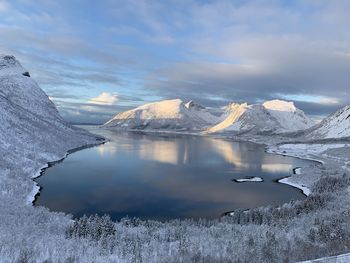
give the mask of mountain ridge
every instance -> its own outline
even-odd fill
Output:
[[[323,119],[319,124],[317,124],[304,132],[307,139],[333,139],[346,138],[350,137],[350,105],[347,105]]]
[[[225,112],[220,116],[215,116],[208,111],[205,107],[196,103],[192,100],[186,103],[179,99],[174,99],[149,103],[127,111],[119,113],[102,126],[108,128],[131,130],[191,130],[201,131],[205,133],[220,133],[224,132],[243,133],[277,133],[292,132],[298,130],[302,130],[310,127],[314,124],[302,111],[296,108],[293,102],[288,102],[280,100],[275,100],[267,101],[262,104],[256,104],[248,105],[246,102],[241,104],[232,102],[225,107]]]
[[[149,103],[127,111],[121,112],[116,115],[110,120],[103,125],[103,127],[125,129],[160,129],[183,130],[200,130],[207,126],[212,125],[214,121],[216,121],[217,117],[209,113],[206,108],[198,104],[195,104],[192,100],[186,103],[179,99],[172,99]]]
[[[100,139],[86,131],[70,125],[59,115],[58,111],[53,103],[45,93],[33,79],[29,77],[30,75],[21,65],[14,56],[4,55],[0,55],[0,129],[0,154],[1,156],[0,169],[3,173],[0,173],[0,193],[8,191],[4,188],[9,181],[18,179],[24,181],[21,185],[17,187],[13,197],[32,202],[35,195],[39,189],[37,185],[30,178],[39,175],[38,170],[47,165],[48,162],[55,161],[64,157],[68,150],[92,144],[98,144]]]

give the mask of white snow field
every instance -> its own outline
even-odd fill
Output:
[[[167,100],[146,104],[137,108],[120,113],[103,125],[103,127],[107,128],[126,129],[130,130],[134,129],[169,130],[201,130],[218,121],[217,117],[211,114],[202,106],[190,101],[186,103],[179,99],[175,99],[171,100]]]
[[[295,183],[291,181],[289,177],[285,178],[283,178],[278,180],[279,183],[281,183],[289,185],[297,188],[301,190],[302,190],[303,194],[307,196],[311,193],[310,189],[303,184]]]
[[[33,207],[31,202],[38,189],[32,178],[39,175],[42,168],[47,166],[48,162],[56,161],[64,157],[69,150],[101,143],[103,138],[98,138],[83,130],[68,125],[59,115],[54,105],[13,56],[0,55],[0,62],[0,252],[0,263],[33,262],[37,263],[50,262],[93,262],[97,263],[114,262],[167,262],[171,263],[186,262],[216,263],[223,262],[293,262],[340,254],[350,251],[350,230],[348,226],[350,219],[350,177],[346,174],[349,161],[349,148],[345,142],[341,148],[328,148],[320,154],[316,149],[311,156],[321,160],[326,164],[312,163],[307,167],[302,167],[302,173],[292,175],[293,182],[302,183],[312,190],[305,199],[278,206],[259,207],[243,211],[234,211],[233,215],[215,220],[175,220],[163,222],[126,219],[112,224],[108,219],[82,218],[73,222],[70,216],[51,211],[43,207]],[[211,118],[203,108],[192,103],[187,104],[177,100],[172,100],[165,104],[151,104],[123,114],[106,125],[126,127],[147,127],[185,129],[198,129],[212,125]],[[247,111],[257,111],[265,117],[269,109],[259,106],[240,106],[236,108],[248,107]],[[302,157],[308,146],[298,146],[300,151],[291,153]],[[289,146],[276,146],[282,148],[282,154],[288,154]],[[272,113],[277,115],[269,120],[276,125],[279,113]],[[176,115],[175,121],[167,121],[162,118]],[[275,126],[274,131],[291,127]],[[160,118],[155,121],[151,121],[154,115]],[[257,130],[267,128],[259,124]],[[243,127],[250,126],[242,122]],[[147,116],[141,120],[140,115]],[[249,120],[249,116],[241,120]],[[266,136],[266,141],[272,138]]]

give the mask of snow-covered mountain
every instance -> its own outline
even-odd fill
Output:
[[[307,117],[303,111],[295,107],[294,103],[281,100],[271,100],[263,103],[263,107],[276,119],[281,126],[283,131],[292,131],[303,130],[308,128],[314,125],[314,122],[308,117]]]
[[[11,198],[19,198],[25,200],[32,191],[32,199],[38,187],[33,188],[34,182],[29,178],[36,175],[41,168],[48,162],[57,160],[63,157],[66,152],[71,149],[89,144],[97,144],[97,138],[86,131],[76,128],[68,124],[62,119],[53,103],[49,100],[48,96],[44,93],[30,75],[13,56],[4,55],[0,55],[0,154],[1,158],[0,167],[0,193],[5,193],[9,196],[9,191],[6,186],[11,185],[9,182],[19,180],[15,191],[11,189],[11,195],[14,194]]]
[[[119,113],[113,118],[104,124],[102,127],[120,129],[149,129],[154,130],[158,129],[167,130],[202,130],[218,121],[218,117],[215,116],[208,112],[206,108],[191,101],[185,103],[179,99],[175,99],[171,100],[166,100],[158,102],[150,103],[141,106],[134,109]]]
[[[280,133],[289,132],[306,129],[312,126],[313,122],[300,110],[295,107],[293,103],[279,100],[272,100],[261,104],[248,105],[247,103],[239,104],[231,103],[227,108],[230,112],[225,114],[228,116],[221,122],[211,127],[207,131],[208,133],[225,132],[231,131],[237,133]]]
[[[350,105],[348,105],[327,117],[322,121],[305,132],[306,138],[309,139],[326,139],[337,138],[335,139],[341,138],[350,137]]]

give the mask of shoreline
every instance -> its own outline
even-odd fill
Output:
[[[234,142],[254,143],[265,147],[264,151],[269,154],[273,154],[291,157],[316,163],[320,165],[325,165],[326,161],[312,157],[308,155],[305,156],[293,153],[289,153],[283,150],[277,150],[278,146],[284,144],[293,145],[297,145],[301,143],[294,143],[290,142],[266,145],[268,143],[261,141],[254,141],[254,137],[250,140],[244,137],[239,139],[222,134],[205,134],[194,132],[195,133],[180,131],[168,131],[146,130],[147,131],[139,130],[117,130],[105,128],[98,126],[86,125],[86,126],[109,131],[122,132],[142,133],[150,135],[159,134],[181,135],[186,136],[193,136],[206,137]],[[63,157],[47,163],[37,171],[33,177],[32,177],[34,184],[32,191],[28,194],[27,203],[34,206],[38,195],[40,195],[40,191],[42,188],[34,179],[42,176],[46,169],[56,164],[65,160],[69,154],[88,148],[95,147],[110,141],[108,138],[104,138],[100,143],[89,144],[71,149],[66,152]],[[306,175],[297,171],[302,169],[302,167],[294,167],[292,174],[276,180],[276,183],[285,184],[298,189],[307,197],[311,194],[311,185],[307,185],[306,179]],[[98,134],[94,134],[93,131],[83,128],[83,129],[88,131],[98,138],[102,138]],[[311,171],[320,170],[316,167],[313,167]],[[314,144],[311,142],[305,142],[302,144]],[[297,175],[301,178],[296,179],[293,177]],[[240,184],[244,182],[236,182]],[[223,213],[228,214],[232,212]],[[338,166],[342,169],[341,165]]]
[[[311,190],[307,187],[305,185],[301,185],[297,183],[294,183],[288,180],[292,176],[288,176],[277,180],[278,183],[285,184],[298,189],[302,191],[302,192],[306,197],[310,195],[311,194]]]
[[[46,169],[51,167],[58,163],[59,163],[65,160],[69,155],[74,153],[75,152],[89,148],[96,147],[100,145],[104,144],[109,140],[105,139],[101,140],[101,143],[89,144],[88,144],[71,149],[66,152],[63,157],[59,158],[59,159],[48,162],[39,169],[38,170],[31,178],[34,183],[33,189],[32,190],[27,196],[26,200],[28,205],[30,205],[35,206],[35,202],[40,194],[40,191],[42,188],[35,180],[43,175]]]
[[[270,149],[277,146],[274,146],[276,145],[266,146],[265,152],[270,154],[274,154],[291,157],[303,160],[306,160],[314,162],[321,164],[326,164],[326,162],[322,160],[307,156],[298,155],[289,153],[288,152],[272,150]],[[293,143],[289,143],[287,144],[292,144],[293,146]],[[306,141],[305,144],[308,144]]]
[[[86,130],[82,124],[80,127],[97,136],[101,136],[102,135],[92,133],[94,129],[101,130],[99,129],[115,132],[120,132],[143,133],[147,135],[162,135],[166,134],[170,135],[191,136],[207,137],[217,139],[233,142],[240,142],[257,144],[261,146],[265,147],[264,152],[269,154],[273,154],[287,156],[294,158],[315,162],[321,164],[325,162],[314,158],[306,157],[290,154],[284,152],[274,151],[270,150],[270,147],[277,147],[277,145],[273,145],[267,146],[267,144],[262,142],[257,142],[243,138],[241,138],[240,141],[226,135],[214,134],[207,134],[195,133],[180,131],[167,131],[145,130],[147,131],[139,130],[117,130],[105,128],[98,126],[86,125]],[[104,139],[101,143],[91,144],[75,148],[67,151],[67,152],[63,157],[56,160],[48,163],[41,168],[33,178],[34,179],[42,176],[46,169],[60,162],[64,161],[66,157],[70,154],[87,148],[94,147],[98,146],[105,143],[109,141],[108,137]],[[301,169],[301,167],[293,167],[293,174],[275,180],[276,183],[285,184],[290,186],[299,190],[307,197],[311,192],[310,188],[306,187],[303,181],[298,183],[290,181],[290,178],[295,174],[297,169]],[[40,195],[41,186],[39,185],[33,180],[35,183],[33,190],[28,197],[32,197],[27,201],[33,204],[34,206],[37,196]],[[251,180],[242,179],[242,181],[238,180],[235,182],[240,183],[247,182],[251,182]],[[259,180],[260,183],[264,180]],[[252,181],[257,183],[259,181]],[[90,126],[92,129],[88,129]]]
[[[304,184],[307,183],[302,180],[303,179],[305,175],[301,172],[302,168],[303,167],[295,167],[293,168],[293,172],[291,175],[278,179],[277,182],[283,184],[299,189],[306,197],[310,195],[312,192],[310,188],[310,185],[309,187]],[[266,153],[279,155],[291,157],[303,160],[305,160],[318,163],[318,164],[325,165],[326,163],[325,161],[308,156],[305,156],[294,154],[289,153],[285,151],[272,150],[275,148],[273,147],[278,147],[278,145],[271,145],[273,146],[268,146],[264,149]],[[300,175],[300,179],[302,179],[297,182],[290,181],[293,176],[294,175]],[[295,144],[287,142],[289,143],[288,144],[294,145]],[[296,171],[299,170],[299,172]]]

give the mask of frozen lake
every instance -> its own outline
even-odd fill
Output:
[[[300,190],[280,183],[275,183],[277,179],[290,175],[294,167],[302,167],[308,161],[264,153],[264,147],[252,143],[234,142],[214,138],[180,135],[147,135],[140,133],[133,133],[96,130],[93,131],[112,140],[103,145],[79,151],[69,155],[65,160],[45,170],[44,175],[36,179],[42,189],[34,205],[47,207],[54,211],[62,211],[78,217],[84,214],[108,214],[114,219],[119,219],[125,216],[161,220],[180,218],[218,218],[224,213],[239,208],[249,208],[270,204],[278,204],[304,198]],[[260,177],[264,182],[250,182],[238,183],[233,180],[252,177]]]

